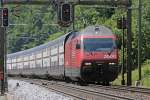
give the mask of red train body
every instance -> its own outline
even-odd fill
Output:
[[[116,42],[117,38],[116,37],[111,31],[111,30],[103,26],[90,26],[85,29],[79,32],[71,32],[60,38],[47,44],[28,50],[13,54],[9,54],[8,57],[7,63],[8,69],[8,73],[12,75],[19,75],[17,74],[26,75],[35,75],[42,76],[46,75],[54,77],[60,77],[64,79],[69,79],[68,78],[76,81],[95,82],[110,82],[114,80],[117,76],[119,72],[118,59],[119,59],[117,46]],[[44,57],[44,53],[46,49],[47,54]],[[33,59],[29,56],[33,55]],[[38,57],[38,56],[41,52],[41,56]],[[28,57],[28,59],[26,58],[24,57]]]
[[[119,56],[118,55],[118,51],[117,46],[115,41],[117,40],[117,39],[115,35],[111,33],[111,31],[104,27],[97,27],[92,26],[94,27],[89,27],[84,30],[83,32],[77,33],[77,32],[71,35],[68,39],[65,45],[65,71],[66,71],[65,75],[71,77],[85,81],[90,81],[88,82],[95,81],[104,81],[108,82],[112,81],[117,77],[119,69],[118,64],[118,60]],[[103,31],[105,31],[108,33],[103,33]]]

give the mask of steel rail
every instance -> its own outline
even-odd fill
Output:
[[[34,84],[46,88],[54,92],[56,92],[56,93],[60,93],[66,96],[72,97],[73,99],[78,100],[79,99],[79,100],[87,100],[87,98],[81,97],[80,96],[71,93],[65,92],[59,89],[57,89],[47,85],[47,84],[44,84],[42,83],[42,84],[39,82],[39,80],[36,80],[36,82],[32,80],[25,80],[25,81],[30,82],[31,84]],[[24,80],[23,80],[24,81]],[[32,82],[31,82],[32,81]]]
[[[112,99],[122,99],[133,100],[135,99],[127,97],[123,96],[120,96],[112,94],[104,93],[99,91],[95,91],[82,88],[82,89],[76,87],[70,86],[66,85],[68,86],[66,86],[62,84],[57,83],[57,85],[64,86],[68,88],[80,91],[88,93],[88,92],[99,96],[103,96],[110,97]]]
[[[127,92],[128,91],[132,92],[145,94],[150,95],[150,89],[146,88],[137,87],[125,86],[115,85],[109,86],[95,85],[97,86],[93,85],[91,86],[95,88],[100,88],[108,90],[113,90],[118,91],[119,90],[123,92]]]
[[[85,93],[90,95],[102,97],[110,99],[112,99],[117,100],[115,99],[119,100],[117,99],[128,100],[134,100],[134,98],[127,97],[123,96],[119,96],[114,94],[110,94],[98,91],[91,90],[80,87],[79,89],[79,87],[75,87],[71,86],[58,83],[52,83],[45,80],[42,80],[42,83],[41,85],[44,86],[42,84],[45,84],[50,85],[54,85],[67,89],[65,88],[70,89],[71,89],[75,91],[79,91],[78,92],[80,91],[81,93]],[[35,80],[38,81],[40,80]]]

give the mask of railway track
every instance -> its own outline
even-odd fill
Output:
[[[34,79],[26,79],[22,81],[24,81],[30,82],[32,84],[38,85],[49,89],[56,92],[69,96],[76,100],[101,100],[99,99],[104,100],[136,100],[133,98],[120,95],[117,95],[112,93],[112,94],[105,92],[99,91],[92,89],[86,87],[73,85],[71,84],[67,84],[63,82],[53,82],[44,80]]]
[[[94,88],[99,88],[109,90],[119,91],[117,90],[124,92],[129,92],[136,93],[140,93],[145,95],[149,95],[150,97],[150,89],[148,88],[135,87],[127,86],[121,86],[117,85],[109,86],[95,85],[91,84],[90,86]]]

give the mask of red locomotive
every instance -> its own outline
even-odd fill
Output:
[[[69,79],[77,81],[88,82],[105,82],[107,83],[112,81],[117,77],[119,72],[118,59],[118,52],[116,40],[117,40],[116,36],[113,34],[111,30],[103,26],[90,26],[79,32],[71,32],[57,39],[50,42],[34,48],[27,50],[8,55],[7,63],[8,69],[8,73],[11,75],[24,75],[29,76],[34,75],[43,77],[48,76],[54,77],[56,78]]]

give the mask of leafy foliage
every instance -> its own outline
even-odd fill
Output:
[[[68,28],[63,28],[58,25],[57,24],[57,14],[56,12],[51,5],[45,5],[41,6],[37,5],[29,5],[31,6],[25,5],[13,5],[9,6],[10,10],[10,23],[13,24],[23,24],[25,25],[21,25],[13,26],[15,25],[10,25],[8,32],[8,53],[16,52],[22,50],[30,48],[44,43],[59,37],[67,32],[72,30],[72,26]],[[122,30],[117,29],[116,24],[117,18],[123,15],[126,15],[126,10],[121,8],[120,9],[116,9],[110,8],[112,9],[105,8],[107,9],[97,7],[77,6],[76,5],[75,12],[75,30],[79,30],[84,28],[85,27],[91,25],[97,25],[99,24],[104,25],[108,27],[113,30],[113,32],[119,36],[121,39],[122,35]],[[146,0],[142,1],[143,8],[142,13],[143,14],[142,19],[142,37],[143,39],[141,45],[142,43],[142,57],[141,57],[143,61],[149,58],[150,58],[150,26],[150,2],[149,0]],[[132,15],[133,13],[132,20],[132,33],[133,59],[133,63],[137,65],[137,50],[138,44],[137,23],[137,10],[133,10]],[[137,7],[138,3],[138,1],[137,0],[133,0],[133,7]]]

